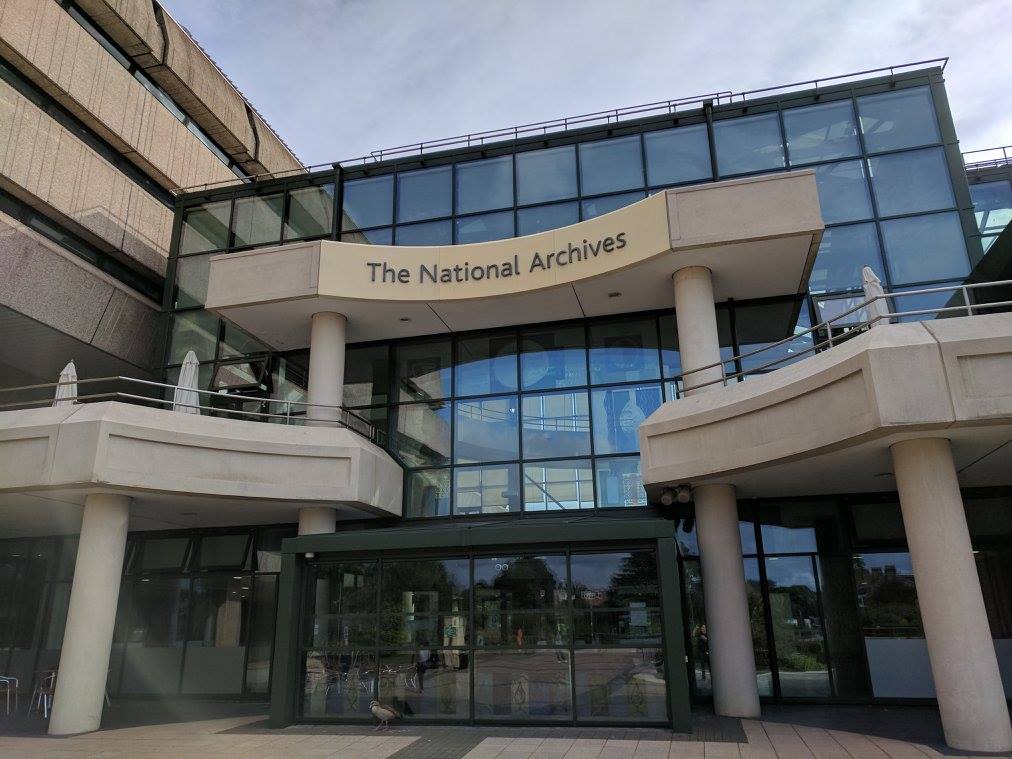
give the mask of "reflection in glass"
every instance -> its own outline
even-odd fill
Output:
[[[390,225],[393,220],[393,175],[344,182],[343,187],[342,220],[341,229],[348,230]]]
[[[770,113],[752,116],[724,119],[716,122],[713,127],[718,169],[720,176],[783,168],[785,164],[783,145],[777,113]]]
[[[647,499],[640,471],[639,455],[626,457],[599,459],[595,461],[597,499],[599,508],[647,506]]]
[[[574,145],[519,153],[516,157],[517,189],[517,204],[524,205],[571,198],[577,195],[576,158]]]
[[[596,389],[592,391],[592,405],[594,444],[594,453],[600,454],[633,452],[639,450],[637,433],[639,425],[662,404],[661,388],[659,384],[649,384]]]
[[[469,718],[470,704],[470,677],[467,651],[458,650],[434,650],[423,648],[415,650],[383,652],[379,654],[379,700],[396,708],[407,722],[413,718],[462,720]]]
[[[587,554],[574,553],[571,557],[574,638],[577,645],[611,645],[616,644],[659,645],[661,641],[661,618],[656,556],[652,550]]]
[[[190,620],[182,677],[181,692],[194,694],[233,693],[241,692],[246,648],[246,623],[251,591],[252,578],[248,576],[212,575],[193,579]],[[248,535],[240,536],[245,541]]]
[[[130,620],[125,626],[124,634],[125,652],[120,690],[124,693],[149,694],[177,694],[187,632],[190,589],[190,579],[153,577],[139,579],[124,589],[130,600],[124,606],[130,610]]]
[[[475,652],[474,679],[474,717],[479,720],[536,721],[570,720],[572,716],[570,665],[570,652],[565,649],[542,649],[522,651],[487,650]]]
[[[448,245],[452,244],[452,229],[451,220],[445,220],[419,223],[400,226],[396,227],[396,244],[404,246],[429,246]]]
[[[370,718],[369,705],[375,694],[377,667],[376,654],[367,651],[353,650],[340,653],[327,651],[311,650],[305,655],[302,697],[302,715],[308,717],[340,716]]]
[[[448,397],[450,393],[451,371],[451,343],[449,339],[434,339],[424,341],[401,344],[394,346],[394,358],[398,392],[398,400],[403,401],[438,399]]]
[[[428,403],[399,405],[393,408],[393,417],[391,447],[396,458],[406,467],[435,466],[450,463],[451,431],[450,406],[448,402],[434,402]]]
[[[581,324],[547,330],[526,332],[521,337],[521,386],[523,390],[562,388],[587,384],[587,370],[584,328]]]
[[[870,218],[874,215],[869,196],[863,160],[856,160],[818,166],[814,168],[822,215],[824,222],[830,224]]]
[[[762,594],[758,562],[756,558],[745,558],[743,562],[746,584],[746,589],[758,689],[760,696],[773,696],[773,679],[770,661],[771,661],[765,618],[765,605]]]
[[[736,307],[735,323],[743,371],[757,370],[770,371],[786,366],[799,359],[811,356],[810,350],[813,344],[811,333],[805,334],[805,330],[811,327],[807,303],[789,299]],[[772,345],[793,335],[797,337],[776,347]],[[752,351],[762,351],[751,356],[744,355]]]
[[[774,557],[766,559],[766,570],[781,692],[784,697],[826,697],[831,695],[831,686],[826,657],[823,622],[818,593],[818,582],[812,556],[798,556],[794,557]]]
[[[211,313],[200,310],[178,313],[173,316],[168,363],[181,363],[189,350],[193,350],[199,362],[214,360],[215,356],[219,324],[218,319]]]
[[[590,454],[590,434],[589,403],[586,391],[524,395],[522,401],[522,433],[524,457],[529,459],[546,458],[554,456],[581,456]]]
[[[454,515],[495,514],[521,511],[521,489],[518,465],[513,464],[467,467],[454,468]]]
[[[407,474],[405,487],[406,493],[405,502],[406,516],[413,517],[422,517],[445,516],[450,515],[450,469],[436,469],[414,472]]]
[[[689,126],[651,132],[644,135],[648,185],[653,186],[684,183],[712,178],[709,147],[705,124]]]
[[[640,139],[639,135],[634,135],[578,144],[582,195],[593,195],[627,190],[642,187],[644,183],[643,166]]]
[[[661,352],[662,376],[666,378],[678,376],[681,372],[681,368],[676,319],[674,314],[670,313],[659,317]]]
[[[457,344],[457,350],[455,396],[481,395],[514,391],[517,387],[517,341],[514,333],[499,333],[495,334],[460,338]]]
[[[949,291],[931,292],[901,296],[894,299],[895,310],[900,312],[923,311],[927,312],[919,314],[915,313],[899,317],[896,321],[903,322],[910,322],[931,320],[937,318],[947,318],[965,316],[967,312],[962,309],[966,304],[962,291],[958,290],[947,290]],[[948,285],[960,285],[961,281],[945,283],[939,283],[928,288],[917,286],[905,288],[894,288],[893,292],[906,292]],[[933,309],[956,308],[960,310],[939,313]]]
[[[462,244],[484,242],[514,237],[514,222],[513,211],[504,211],[495,213],[483,214],[455,219],[456,235],[456,244]]]
[[[979,231],[993,242],[994,236],[1000,234],[1012,219],[1012,186],[1008,180],[984,182],[970,185],[970,192]],[[990,244],[985,244],[984,248],[985,253]]]
[[[245,356],[249,354],[267,352],[267,347],[229,322],[225,322],[225,328],[219,351],[219,358]]]
[[[452,214],[451,195],[452,197],[451,178],[452,167],[447,166],[404,172],[397,174],[397,210],[396,219],[398,223],[409,222],[446,216]]]
[[[231,200],[223,200],[188,209],[184,212],[179,247],[179,255],[218,250],[228,247]]]
[[[533,234],[574,224],[579,223],[579,206],[575,201],[541,206],[517,209],[517,234],[521,236]]]
[[[284,237],[288,240],[329,235],[333,227],[334,199],[334,183],[329,183],[322,185],[295,189],[288,192],[288,206]]]
[[[869,223],[825,229],[809,282],[809,289],[816,293],[860,289],[862,284],[861,271],[863,266],[869,266],[881,280],[884,276],[875,224]]]
[[[454,459],[456,463],[468,463],[511,460],[519,457],[519,444],[517,404],[517,396],[499,397],[455,401]]]
[[[962,229],[957,212],[948,212],[937,214],[897,219],[881,222],[881,229],[885,247],[886,260],[889,267],[892,283],[896,285],[927,281],[963,278],[970,271]]]
[[[476,161],[457,163],[455,167],[456,197],[456,212],[460,214],[478,212],[513,206],[513,160],[510,155]]]
[[[643,199],[646,194],[641,191],[637,191],[585,200],[581,202],[582,219],[587,220],[617,210]]]
[[[880,216],[887,216],[936,210],[951,207],[955,204],[943,149],[934,149],[904,152],[869,159],[870,173]]]
[[[246,691],[250,693],[266,694],[269,690],[273,646],[275,630],[275,613],[277,597],[277,578],[273,575],[257,575],[253,588],[252,611],[245,679]]]
[[[507,647],[516,648],[569,645],[569,633],[566,623],[566,608],[568,600],[566,557],[559,555],[518,555],[474,558],[474,587],[475,643],[477,647]]]
[[[341,234],[341,241],[346,242],[360,244],[393,245],[393,230],[389,227],[382,228],[364,231],[345,232]]]
[[[350,346],[346,349],[345,372],[343,390],[343,405],[350,407],[387,403],[388,397],[389,373],[389,352],[386,344],[372,346]]]
[[[860,155],[860,148],[852,104],[849,100],[783,110],[783,116],[790,160],[793,165]]]
[[[935,143],[940,139],[929,87],[917,87],[859,97],[857,101],[861,127],[867,151],[872,153]]]
[[[209,275],[210,259],[210,254],[178,258],[176,264],[176,286],[174,308],[187,308],[205,305]]]
[[[233,246],[238,247],[276,242],[280,241],[284,197],[281,192],[274,195],[241,197],[236,198],[233,223]]]
[[[523,468],[524,484],[524,511],[548,511],[589,509],[594,507],[593,477],[590,459],[569,459],[566,460],[525,464]]]
[[[689,655],[696,694],[701,696],[712,694],[712,672],[710,660],[710,651],[709,632],[706,623],[701,567],[698,559],[687,559],[682,562],[685,604],[687,618],[686,625],[689,632]]]
[[[381,602],[380,645],[428,649],[466,645],[470,579],[468,559],[420,559],[407,561],[388,561],[384,563]]]
[[[592,384],[659,379],[659,362],[657,328],[654,319],[620,320],[612,322],[598,322],[590,324],[590,372]]]
[[[138,569],[145,571],[170,569],[175,570],[181,570],[190,542],[190,537],[176,537],[174,538],[148,538],[144,542]]]
[[[587,649],[575,651],[576,716],[579,721],[605,720],[609,721],[664,722],[667,717],[666,682],[662,652],[655,648],[611,648],[607,649]]]

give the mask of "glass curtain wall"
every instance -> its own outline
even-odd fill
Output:
[[[379,558],[316,563],[309,578],[303,633],[302,716],[309,719],[369,718],[369,702],[374,697],[397,708],[407,720],[589,722],[664,722],[667,712],[656,555],[652,547],[623,550],[522,552],[514,549],[499,555],[478,554],[449,557]]]

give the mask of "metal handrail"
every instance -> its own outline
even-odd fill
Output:
[[[965,170],[999,167],[1009,165],[1012,161],[1012,145],[1006,145],[970,151],[965,151],[962,155]],[[1000,151],[1001,155],[981,160],[967,161],[968,156],[983,154],[995,154]]]
[[[228,179],[197,184],[172,190],[176,195],[228,185],[239,185],[264,179],[280,179],[285,177],[302,175],[315,169],[367,165],[402,156],[422,155],[435,151],[453,148],[481,146],[504,140],[518,139],[522,136],[563,132],[578,126],[599,123],[611,124],[634,116],[673,114],[679,109],[711,102],[719,105],[745,102],[750,97],[806,89],[817,89],[821,86],[871,74],[887,73],[892,76],[901,71],[937,63],[943,72],[949,58],[943,57],[887,66],[738,92],[726,90],[598,111],[589,113],[413,143],[371,151],[368,155],[332,162],[302,166],[284,171],[266,172],[248,177],[245,182]]]
[[[940,286],[880,295],[864,299],[855,306],[809,328],[767,345],[680,373],[671,378],[677,382],[688,376],[720,367],[722,377],[693,385],[692,390],[716,384],[736,383],[747,376],[767,373],[771,368],[832,347],[862,332],[866,331],[882,320],[892,321],[898,318],[933,314],[964,313],[969,317],[984,310],[1012,306],[1012,300],[1007,300],[973,304],[969,296],[970,291],[993,287],[1012,287],[1012,279],[991,282]],[[944,292],[961,292],[965,305],[898,311],[890,310],[870,318],[841,325],[837,323],[854,314],[866,310],[875,303],[882,301],[888,302],[896,298],[938,293]],[[724,367],[729,363],[737,362],[796,342],[810,335],[814,338],[812,344],[791,355],[782,356],[758,366],[728,374],[724,374]],[[824,333],[826,338],[816,343],[817,333]],[[834,338],[833,329],[844,331]]]
[[[284,406],[284,413],[277,413],[227,408],[200,403],[179,405],[219,415],[225,415],[286,424],[311,424],[315,426],[333,426],[346,428],[379,445],[385,444],[386,433],[349,409],[339,406],[302,401],[267,398],[184,387],[179,389],[193,392],[199,396],[207,396],[266,404],[269,410],[272,403]],[[0,393],[12,393],[35,390],[54,390],[60,386],[120,382],[174,391],[180,386],[132,377],[117,375],[112,376],[43,383],[13,387],[0,387]],[[150,403],[171,408],[175,405],[172,399],[115,390],[113,391],[83,394],[79,393],[60,399],[75,402],[93,402],[117,399]],[[55,399],[50,395],[40,399],[0,403],[0,411],[51,405]],[[338,418],[307,417],[308,409],[322,409],[332,413]],[[303,409],[293,412],[292,406]]]

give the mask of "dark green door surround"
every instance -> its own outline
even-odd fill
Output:
[[[585,517],[548,519],[522,524],[504,522],[384,528],[302,536],[285,540],[279,586],[278,611],[269,726],[273,728],[285,727],[298,721],[300,685],[300,640],[304,592],[308,567],[317,557],[394,556],[405,553],[481,550],[501,547],[513,551],[540,550],[547,546],[570,546],[574,549],[636,543],[653,547],[657,557],[662,616],[662,645],[666,675],[666,694],[670,728],[678,732],[691,732],[690,696],[687,672],[679,572],[674,534],[675,523],[664,519],[596,519]]]

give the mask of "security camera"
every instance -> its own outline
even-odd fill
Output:
[[[665,506],[671,506],[676,502],[683,504],[690,503],[692,496],[692,490],[690,484],[681,484],[674,489],[668,488],[663,491],[660,497],[660,502]]]

